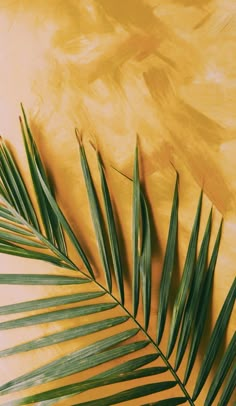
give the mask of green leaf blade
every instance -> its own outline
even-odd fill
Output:
[[[138,246],[139,242],[139,238],[140,226],[139,222],[140,214],[140,194],[141,196],[140,187],[139,174],[138,151],[138,147],[136,144],[135,155],[133,174],[133,206],[132,229],[132,245],[133,267],[132,290],[133,316],[136,317],[138,310],[139,305],[140,285],[140,269],[139,248]]]
[[[34,141],[29,127],[25,112],[23,106],[21,105],[22,112],[23,116],[23,122],[20,116],[20,121],[21,129],[25,147],[26,154],[30,171],[32,181],[37,199],[38,206],[40,211],[40,214],[46,235],[46,236],[52,244],[54,240],[53,233],[48,212],[44,194],[42,190],[38,176],[35,155]]]
[[[0,228],[2,228],[6,230],[8,230],[21,235],[31,237],[32,235],[32,233],[25,228],[24,228],[18,224],[17,223],[13,224],[12,224],[8,222],[4,221],[4,219],[1,219],[0,222]]]
[[[11,170],[10,170],[8,161],[5,153],[4,146],[2,139],[0,139],[0,173],[1,181],[5,188],[11,200],[11,202],[14,206],[16,210],[20,212],[22,214],[27,216],[27,213],[25,213],[25,208],[24,203],[20,194],[19,193],[18,189],[17,184]]]
[[[187,253],[183,272],[181,280],[180,285],[174,305],[169,337],[167,351],[167,358],[169,358],[174,348],[179,330],[184,308],[186,302],[191,281],[194,268],[197,244],[199,229],[201,210],[202,202],[202,192],[201,192],[198,204],[197,210],[193,227],[191,235],[188,249]]]
[[[39,230],[39,225],[37,217],[28,192],[27,191],[24,181],[17,166],[15,161],[11,152],[3,140],[2,145],[2,149],[4,152],[6,160],[8,163],[9,170],[10,170],[16,183],[19,197],[21,197],[20,204],[21,202],[21,212],[35,228]]]
[[[0,391],[4,394],[23,389],[42,383],[48,382],[83,371],[98,365],[114,358],[117,352],[121,357],[122,351],[126,353],[122,346],[108,352],[104,351],[134,336],[138,333],[138,329],[131,329],[96,342],[74,352],[64,356],[43,366],[10,381],[0,387]],[[142,345],[147,345],[147,343],[142,343]]]
[[[75,285],[80,284],[89,283],[92,282],[88,279],[76,277],[64,276],[60,275],[42,274],[4,274],[0,273],[0,284],[15,285]]]
[[[28,122],[23,106],[21,105],[24,123],[20,119],[21,125],[22,133],[24,140],[29,165],[32,179],[36,195],[38,199],[38,204],[42,220],[47,237],[51,243],[55,243],[57,247],[63,254],[67,255],[67,249],[62,228],[60,224],[59,219],[52,210],[50,205],[45,197],[40,180],[37,173],[39,173],[46,184],[48,188],[54,197],[53,190],[48,180],[47,175],[45,170],[38,150],[29,126]]]
[[[170,381],[165,382],[148,384],[144,385],[124,391],[120,392],[116,394],[93,401],[83,402],[82,403],[73,405],[74,406],[110,406],[119,403],[135,399],[165,390],[172,388],[176,386],[176,382]]]
[[[189,355],[185,372],[184,379],[184,384],[186,385],[193,367],[194,363],[203,333],[207,317],[207,310],[209,305],[212,287],[213,285],[213,280],[216,263],[219,251],[222,229],[222,220],[221,222],[214,246],[209,265],[204,283],[204,288],[201,293],[198,308],[196,313],[196,317],[194,321],[193,335]]]
[[[147,332],[150,318],[151,306],[151,290],[152,270],[151,257],[152,259],[151,242],[151,232],[149,214],[147,204],[144,196],[141,191],[141,211],[142,233],[142,248],[140,260],[140,271],[142,282],[142,295],[143,303],[144,323],[144,327]]]
[[[69,224],[66,219],[64,215],[59,207],[56,202],[46,184],[41,176],[41,175],[38,171],[39,180],[41,184],[43,190],[53,211],[60,221],[60,222],[70,239],[80,256],[88,271],[93,278],[94,274],[90,264],[78,240]]]
[[[21,344],[8,348],[4,350],[0,351],[0,358],[4,357],[18,353],[29,351],[56,344],[70,340],[80,337],[86,336],[90,334],[110,328],[123,323],[128,320],[128,316],[126,316],[111,318],[97,322],[87,324],[69,329],[53,334],[43,337]]]
[[[228,406],[229,404],[230,399],[232,395],[235,390],[236,386],[236,366],[234,365],[228,378],[226,385],[219,401],[218,406]]]
[[[0,324],[0,330],[5,330],[22,327],[30,326],[45,323],[73,318],[83,316],[100,312],[114,308],[116,305],[116,303],[98,303],[100,304],[95,304],[77,307],[67,309],[51,311],[49,312],[21,318],[13,320],[2,322]]]
[[[177,350],[176,358],[175,363],[175,370],[178,369],[183,358],[189,339],[194,320],[199,303],[200,299],[200,294],[204,287],[203,283],[205,267],[206,267],[207,257],[211,231],[212,211],[211,209],[208,219],[200,250],[199,256],[197,260],[195,274],[193,278],[192,283],[184,312],[183,318]]]
[[[62,262],[59,258],[58,258],[48,254],[45,254],[41,252],[35,251],[18,246],[7,241],[1,241],[0,244],[0,253],[8,254],[11,255],[30,259],[34,259],[48,262],[53,264],[59,267],[66,268],[73,270],[75,270],[75,267],[69,263],[70,264]]]
[[[22,245],[27,246],[34,248],[38,248],[43,249],[46,247],[40,241],[36,241],[30,238],[25,238],[27,237],[18,234],[18,235],[9,231],[4,231],[0,230],[0,240],[2,241],[6,241],[11,242]]]
[[[84,381],[68,385],[53,389],[31,396],[16,401],[16,405],[27,404],[41,401],[46,402],[46,405],[50,404],[51,400],[54,399],[60,400],[72,395],[79,394],[85,391],[108,385],[115,383],[127,381],[131,379],[135,379],[139,378],[138,374],[132,374],[132,372],[143,366],[148,364],[157,358],[156,354],[147,355],[127,361],[94,376]],[[120,357],[137,351],[144,348],[147,344],[147,342],[143,341],[126,345],[115,349],[113,355],[111,350],[106,351],[106,361]],[[164,373],[166,369],[165,367],[156,367],[154,371],[153,369],[149,372],[156,374]],[[144,372],[147,376],[148,372]],[[15,405],[14,402],[11,406]]]
[[[210,338],[203,362],[199,372],[193,394],[193,400],[195,401],[200,393],[203,386],[210,371],[212,365],[214,361],[219,348],[224,333],[234,306],[236,294],[236,278],[234,280],[223,305]]]
[[[96,298],[104,295],[105,293],[103,291],[97,292],[84,292],[75,294],[59,296],[42,299],[28,301],[24,302],[20,302],[12,305],[0,306],[0,315],[14,314],[17,313],[36,310],[52,307],[75,303]]]
[[[231,340],[221,361],[219,365],[209,390],[205,401],[204,406],[208,406],[212,405],[215,398],[224,380],[224,379],[228,372],[233,362],[235,362],[236,354],[236,332],[235,332]]]
[[[186,403],[187,399],[184,397],[173,397],[175,398],[171,398],[150,403],[141,406],[177,406],[181,404]]]
[[[109,264],[107,248],[106,247],[105,234],[104,234],[102,217],[100,208],[99,203],[94,185],[91,175],[86,155],[85,150],[77,130],[76,135],[79,143],[80,157],[81,165],[84,177],[90,208],[91,215],[94,227],[101,259],[107,284],[108,289],[111,293],[112,287],[112,281],[110,268]]]
[[[124,304],[124,288],[122,266],[117,232],[116,229],[115,220],[113,212],[112,204],[108,187],[102,164],[101,159],[97,152],[98,165],[100,174],[103,197],[106,214],[107,221],[108,225],[109,237],[111,251],[116,281],[119,292],[121,303]]]
[[[177,242],[178,220],[178,174],[177,174],[172,206],[170,222],[167,243],[164,260],[161,280],[160,287],[159,300],[158,309],[157,332],[157,342],[159,346],[162,338],[167,314],[168,300],[170,292],[171,279],[173,271],[175,259]]]

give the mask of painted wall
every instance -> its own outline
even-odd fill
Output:
[[[131,188],[129,182],[111,169],[110,164],[126,174],[131,176],[136,134],[139,134],[142,177],[145,181],[147,195],[150,201],[157,235],[153,265],[156,283],[159,283],[175,177],[172,164],[180,173],[180,216],[179,269],[183,265],[187,243],[201,186],[205,192],[202,218],[204,226],[210,206],[214,205],[214,237],[222,215],[225,219],[221,247],[215,277],[211,324],[215,320],[234,275],[236,259],[236,159],[236,80],[235,76],[236,66],[236,6],[234,0],[160,0],[79,0],[18,1],[0,0],[0,133],[13,144],[21,167],[27,176],[26,161],[18,121],[20,110],[19,103],[24,102],[38,144],[55,185],[59,201],[99,272],[100,264],[92,231],[74,131],[75,126],[83,130],[85,144],[92,168],[96,171],[94,152],[88,141],[96,143],[107,165],[113,196],[117,193],[117,212],[126,247],[125,267],[131,265],[130,242]],[[27,370],[28,364],[35,366],[41,365],[44,358],[53,359],[69,349],[69,343],[49,350],[34,352],[33,358],[29,355],[8,360],[0,365],[3,381]],[[54,271],[53,267],[37,262],[0,255],[0,267],[2,272],[35,272]],[[1,305],[52,294],[52,288],[5,288],[1,290]],[[27,333],[20,331],[18,336],[5,332],[1,335],[0,346],[34,337],[64,328],[66,323],[56,323],[53,327],[48,325],[31,328]],[[233,321],[228,332],[228,338],[232,335]],[[152,303],[154,313],[156,304]]]

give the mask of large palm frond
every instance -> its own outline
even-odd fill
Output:
[[[32,274],[0,274],[0,284],[35,285],[61,285],[61,295],[2,306],[0,312],[5,318],[0,324],[0,331],[81,317],[75,320],[74,326],[58,332],[2,349],[0,353],[1,358],[50,346],[83,337],[88,339],[88,344],[71,351],[50,362],[42,362],[41,366],[2,384],[0,388],[3,404],[12,406],[31,404],[50,405],[62,401],[71,405],[112,405],[140,398],[140,404],[153,405],[172,405],[187,404],[194,405],[203,389],[207,377],[211,374],[211,382],[205,393],[205,405],[213,405],[218,395],[220,406],[228,405],[234,389],[236,380],[235,358],[236,348],[236,335],[234,334],[219,363],[219,352],[234,305],[236,289],[235,280],[229,291],[210,336],[199,372],[193,371],[209,312],[214,273],[220,243],[222,224],[221,222],[211,255],[208,253],[211,234],[212,212],[211,209],[199,250],[197,250],[203,193],[200,194],[181,279],[175,297],[168,337],[168,345],[165,353],[162,342],[170,302],[171,282],[174,277],[178,235],[178,174],[176,178],[170,221],[159,292],[154,292],[160,299],[156,310],[157,326],[155,337],[150,333],[149,324],[155,324],[155,319],[151,311],[152,289],[152,265],[151,223],[148,205],[139,177],[138,146],[136,146],[133,176],[130,180],[133,190],[132,248],[133,256],[132,283],[132,311],[126,304],[125,274],[123,270],[115,215],[102,161],[97,151],[97,160],[101,183],[103,210],[94,185],[81,135],[76,131],[79,143],[80,157],[96,237],[104,273],[104,283],[96,277],[91,265],[78,239],[56,201],[55,196],[22,107],[23,118],[21,125],[31,176],[38,205],[34,207],[21,173],[7,144],[1,139],[0,155],[0,252],[45,261],[68,270],[68,275]],[[70,258],[66,235],[70,240],[83,262],[85,270],[81,270]],[[69,295],[63,294],[63,287],[68,284],[74,285],[77,292]],[[193,393],[189,392],[188,381],[190,377],[195,381]],[[109,393],[92,391],[101,387],[110,387]],[[74,375],[73,383],[58,380]],[[142,305],[143,323],[139,319],[140,301]],[[154,401],[152,395],[160,392],[158,400]],[[49,383],[49,390],[40,384]],[[86,393],[86,397],[76,396]],[[30,388],[32,394],[26,394]],[[76,271],[73,277],[71,270]]]

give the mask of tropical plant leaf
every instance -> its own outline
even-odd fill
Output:
[[[87,324],[77,327],[68,329],[58,333],[53,334],[40,338],[18,345],[8,348],[4,350],[0,351],[0,357],[3,357],[11,355],[22,352],[30,351],[36,349],[52,345],[74,339],[75,338],[86,336],[95,332],[102,331],[108,328],[118,325],[128,320],[128,316],[119,316],[121,317],[112,318],[104,320],[97,322]]]
[[[193,276],[193,272],[195,263],[196,251],[197,247],[198,235],[200,222],[200,218],[202,202],[202,191],[201,193],[198,204],[197,210],[193,227],[191,235],[187,253],[185,263],[181,280],[178,292],[175,301],[174,305],[169,337],[166,357],[169,358],[173,350],[176,341],[180,326],[184,309],[188,295],[191,282]]]
[[[26,216],[26,219],[39,231],[39,226],[36,214],[29,195],[26,188],[25,184],[19,172],[11,153],[3,140],[0,143],[0,151],[1,149],[0,158],[1,162],[5,163],[5,167],[7,167],[9,174],[13,179],[15,183],[15,188],[18,192],[17,195],[20,200],[21,209],[21,213]],[[9,189],[9,183],[4,185]],[[10,192],[13,192],[13,190],[10,189]]]
[[[1,222],[6,223],[6,219],[12,222],[14,226],[20,229],[20,230],[25,227],[30,233],[30,237],[26,238],[21,235],[21,230],[18,235],[9,230],[5,232],[1,231],[2,236],[0,248],[0,252],[5,253],[11,253],[19,256],[45,260],[49,261],[51,256],[52,262],[65,267],[66,263],[69,269],[77,270],[78,269],[69,258],[54,245],[36,228],[29,222],[27,218],[23,217],[20,210],[14,202],[12,203],[6,198],[6,194],[0,194],[0,212]],[[15,251],[12,248],[11,240],[22,245],[28,245],[34,248],[46,249],[52,252],[56,257],[49,255],[46,260],[45,255],[45,254],[33,249],[27,249],[17,245]],[[18,194],[17,190],[15,194]],[[1,176],[2,178],[2,171]]]
[[[40,242],[34,241],[34,240],[30,238],[26,238],[20,235],[16,235],[8,232],[0,231],[0,238],[2,241],[11,242],[22,245],[27,245],[31,247],[43,249],[47,248]]]
[[[221,236],[222,228],[222,221],[220,226],[215,243],[211,258],[206,276],[204,280],[197,311],[194,323],[193,335],[191,345],[184,378],[184,384],[186,385],[193,367],[196,357],[202,335],[203,335],[204,327],[207,317],[207,310],[209,306],[210,299],[212,287],[214,273],[217,259],[218,255]]]
[[[81,136],[76,129],[76,134],[80,149],[80,154],[81,164],[83,172],[89,200],[91,215],[93,222],[98,244],[100,255],[102,262],[106,279],[108,289],[111,293],[112,287],[112,281],[107,249],[104,230],[102,217],[99,203],[91,175],[84,148]]]
[[[41,183],[38,175],[38,171],[54,197],[53,190],[49,183],[42,161],[32,134],[30,129],[28,123],[23,106],[21,105],[24,123],[20,120],[23,137],[32,179],[38,201],[38,204],[47,238],[53,243],[66,255],[67,253],[67,249],[64,237],[63,232],[59,219],[51,209],[42,189]]]
[[[180,404],[186,403],[186,401],[187,399],[183,397],[174,397],[176,398],[171,398],[150,403],[143,405],[144,406],[176,406]]]
[[[108,361],[116,358],[118,352],[118,356],[121,357],[124,351],[126,355],[126,350],[121,346],[116,349],[117,351],[113,350],[108,352],[106,350],[132,337],[138,333],[138,329],[131,329],[98,341],[72,353],[37,369],[27,374],[21,376],[8,382],[0,387],[1,394],[11,393],[10,392],[27,388],[33,385],[48,382],[83,371]]]
[[[64,215],[57,204],[54,198],[43,179],[38,171],[38,177],[46,197],[53,211],[60,221],[60,223],[63,227],[70,239],[79,254],[91,276],[94,277],[93,271],[91,266],[88,260],[86,255],[81,246],[72,229],[66,219]]]
[[[102,290],[97,292],[84,292],[75,294],[59,296],[42,299],[28,301],[4,306],[0,306],[0,315],[5,315],[13,313],[17,313],[36,310],[41,309],[57,306],[80,302],[80,301],[84,301],[96,298],[104,295],[105,294]]]
[[[193,400],[196,400],[200,392],[211,369],[211,367],[215,359],[217,352],[219,349],[224,332],[227,325],[235,303],[236,293],[236,278],[234,280],[223,305],[220,313],[217,320],[210,339],[203,361],[201,368],[198,375],[196,385],[194,389],[193,396]]]
[[[177,173],[172,208],[169,229],[167,244],[165,254],[162,273],[159,298],[158,309],[157,332],[157,343],[160,344],[164,329],[166,319],[168,302],[173,269],[176,252],[177,235],[178,221],[178,175]]]
[[[212,215],[212,210],[211,210],[206,227],[204,236],[202,242],[199,255],[197,261],[196,267],[189,294],[184,312],[182,326],[179,339],[175,363],[175,370],[177,370],[180,365],[186,349],[190,335],[192,326],[196,311],[198,307],[201,288],[202,286],[202,282],[206,265],[209,244],[210,238],[211,225]]]
[[[72,405],[75,406],[96,406],[94,405],[103,406],[110,406],[118,403],[125,402],[130,400],[135,399],[148,395],[172,388],[176,386],[176,382],[172,381],[148,384],[140,386],[120,392],[110,396],[101,398],[94,401],[90,401]]]
[[[51,322],[60,320],[64,320],[80,316],[83,316],[111,309],[116,306],[116,303],[98,303],[100,304],[95,304],[65,309],[52,311],[50,312],[25,317],[3,322],[0,323],[0,330],[6,330],[14,328],[29,326],[38,324]]]
[[[49,262],[63,268],[67,267],[69,269],[73,270],[75,269],[73,265],[67,265],[58,258],[54,257],[54,256],[35,251],[28,250],[24,248],[3,240],[0,244],[0,253],[3,253],[26,258],[32,259],[36,259]]]
[[[16,401],[16,405],[27,404],[34,402],[42,401],[44,402],[48,400],[57,398],[57,400],[86,391],[90,389],[94,389],[103,386],[110,385],[116,383],[140,378],[144,376],[150,376],[160,374],[166,372],[167,368],[163,367],[148,368],[136,371],[139,368],[150,363],[158,357],[155,353],[147,356],[143,356],[126,362],[122,364],[109,369],[106,371],[96,375],[85,381],[78,383],[68,385],[63,387],[57,388]],[[122,351],[123,355],[126,355],[130,350],[135,351],[144,348],[144,342],[140,342],[134,344],[123,346]]]
[[[182,277],[175,296],[166,356],[160,344],[164,331],[169,299],[170,287],[176,255],[178,220],[178,173],[173,197],[171,215],[160,288],[160,292],[155,292],[159,297],[157,316],[157,335],[152,336],[148,328],[150,320],[153,326],[151,281],[152,277],[151,223],[147,199],[140,183],[139,166],[139,148],[136,144],[133,174],[133,179],[129,178],[133,187],[132,224],[132,314],[127,307],[125,300],[127,292],[124,286],[124,273],[122,269],[119,239],[113,205],[101,157],[97,151],[97,157],[105,215],[104,219],[81,137],[76,130],[79,143],[81,163],[96,237],[106,280],[105,285],[96,279],[90,261],[58,204],[22,106],[23,119],[21,125],[32,181],[38,201],[38,208],[34,207],[22,176],[10,150],[4,141],[0,140],[0,253],[4,253],[47,261],[61,268],[76,270],[78,276],[41,274],[0,274],[0,285],[51,285],[58,286],[80,284],[80,292],[54,296],[0,306],[0,315],[5,317],[0,324],[0,330],[23,328],[43,323],[51,323],[91,315],[91,322],[81,320],[80,324],[55,333],[42,336],[1,350],[0,357],[7,357],[83,337],[83,347],[57,358],[2,384],[0,391],[2,395],[29,388],[37,389],[37,393],[4,403],[9,406],[42,402],[46,406],[89,390],[112,385],[113,392],[110,396],[100,395],[97,399],[79,403],[81,405],[110,405],[146,397],[164,391],[155,401],[145,405],[175,405],[187,403],[193,406],[203,388],[210,371],[214,375],[205,397],[207,406],[215,401],[218,391],[222,393],[219,404],[227,406],[235,386],[235,334],[227,347],[214,374],[213,366],[229,321],[235,299],[236,285],[234,281],[210,336],[198,376],[194,378],[195,388],[192,397],[188,390],[187,382],[195,362],[209,309],[215,267],[219,250],[222,226],[221,222],[211,257],[208,264],[208,252],[211,233],[212,212],[210,212],[198,256],[197,248],[203,192],[201,193],[187,251]],[[70,258],[63,233],[68,236],[81,258],[88,272],[81,271]],[[76,383],[54,387],[53,382],[76,373]],[[190,350],[182,380],[178,370],[190,339]],[[167,390],[176,386],[183,396],[170,395]],[[112,285],[113,270],[118,292],[118,299]],[[171,380],[160,379],[159,375],[164,372],[170,374]],[[143,324],[140,319],[139,301],[142,297]],[[175,348],[177,354],[174,364],[169,357]],[[88,379],[80,378],[79,372],[87,371]],[[125,391],[119,385],[123,382],[131,383]],[[39,386],[45,383],[50,384],[47,392]],[[95,313],[101,313],[101,320],[94,321]],[[91,335],[94,340],[86,345],[86,338]],[[38,314],[25,314],[18,317],[19,313],[32,311]],[[99,331],[103,339],[95,336]],[[100,365],[102,372],[95,372]],[[154,383],[148,381],[152,375]],[[81,302],[91,300],[90,304]],[[118,313],[112,314],[113,308]]]
[[[20,120],[27,158],[29,164],[30,172],[36,195],[42,223],[43,223],[45,234],[40,229],[38,220],[24,182],[19,170],[9,149],[3,141],[0,142],[0,162],[1,166],[0,179],[2,183],[0,201],[3,206],[0,206],[0,217],[1,225],[0,227],[1,241],[13,242],[24,246],[29,246],[34,249],[24,251],[16,249],[15,254],[26,257],[30,257],[45,260],[44,256],[41,257],[39,252],[35,255],[35,248],[46,249],[51,251],[61,261],[56,261],[65,267],[65,262],[70,269],[78,269],[67,256],[67,250],[62,227],[64,227],[87,268],[93,277],[93,273],[90,264],[78,241],[61,211],[55,202],[54,192],[49,182],[32,134],[30,130],[24,110],[22,105],[23,121]],[[3,245],[1,252],[7,253],[7,248]],[[55,259],[51,261],[55,264]],[[46,258],[49,262],[50,257]],[[27,238],[21,234],[27,235]],[[1,230],[2,227],[6,231]]]
[[[138,310],[139,303],[140,289],[140,262],[139,245],[140,223],[139,218],[140,220],[140,193],[141,195],[140,188],[139,174],[138,151],[138,145],[136,145],[135,154],[133,173],[133,207],[132,230],[132,244],[133,266],[132,291],[133,314],[135,318]]]
[[[79,284],[90,283],[90,280],[85,278],[66,276],[59,275],[41,274],[6,274],[0,273],[0,284],[15,285],[75,285]]]
[[[232,395],[235,390],[236,386],[236,365],[234,365],[232,369],[229,377],[221,397],[219,401],[218,406],[228,406],[229,404],[230,399]]]
[[[122,267],[120,253],[118,238],[116,228],[114,215],[112,205],[109,191],[107,183],[105,176],[103,167],[99,153],[97,152],[98,165],[100,174],[101,182],[101,188],[102,188],[104,204],[105,208],[108,227],[111,252],[112,256],[113,266],[115,274],[117,286],[119,291],[121,303],[124,304],[124,288]]]
[[[210,406],[213,402],[222,384],[227,373],[233,362],[235,362],[236,354],[236,332],[235,332],[222,359],[218,367],[217,373],[215,375],[207,396],[205,402],[205,406]]]
[[[27,236],[31,237],[31,232],[28,231],[20,225],[17,224],[15,225],[12,224],[3,220],[1,220],[0,223],[0,227],[4,229],[9,230],[15,233],[19,234],[23,236]]]
[[[151,272],[151,260],[152,256],[151,247],[151,235],[150,222],[147,204],[143,193],[141,193],[141,217],[142,239],[142,243],[140,259],[140,274],[142,282],[142,295],[143,305],[144,323],[144,327],[146,331],[149,325],[151,306],[151,281],[152,277]]]

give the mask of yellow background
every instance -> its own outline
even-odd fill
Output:
[[[136,134],[139,134],[141,172],[156,228],[153,232],[154,252],[153,264],[155,283],[159,283],[175,177],[172,165],[180,172],[180,191],[179,269],[183,264],[197,200],[202,186],[205,191],[201,233],[212,203],[214,207],[214,237],[222,214],[224,218],[223,236],[216,270],[212,303],[212,316],[209,322],[209,331],[218,313],[235,273],[236,253],[236,108],[236,5],[234,0],[66,0],[33,0],[0,0],[0,132],[14,147],[19,164],[27,177],[26,161],[18,121],[20,101],[24,104],[39,147],[55,186],[59,201],[99,273],[100,267],[79,161],[78,149],[74,133],[75,125],[83,131],[85,144],[91,166],[96,173],[95,154],[88,141],[96,143],[105,161],[112,192],[116,197],[116,209],[124,236],[123,249],[126,245],[124,264],[127,270],[131,265],[130,244],[131,184],[112,170],[112,165],[131,177]],[[69,344],[36,352],[32,355],[19,355],[0,363],[2,383],[33,366],[69,351]],[[12,287],[1,289],[0,305],[50,295],[57,289]],[[57,271],[51,265],[0,255],[1,272],[32,272]],[[9,344],[64,328],[66,323],[54,323],[53,327],[43,325],[20,333],[1,333],[0,345],[3,349]],[[232,336],[233,321],[229,328],[227,339]],[[151,310],[155,314],[155,300]],[[155,322],[150,329],[155,332]]]

